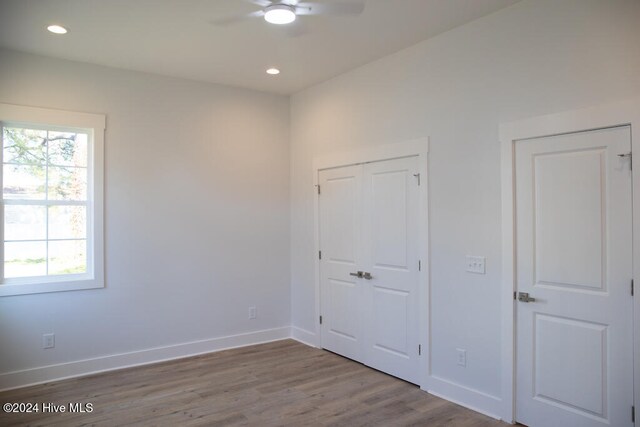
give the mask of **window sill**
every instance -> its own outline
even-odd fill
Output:
[[[42,283],[26,283],[16,284],[9,283],[0,285],[0,297],[45,293],[92,289],[104,288],[104,282],[93,279],[87,280],[71,280]]]

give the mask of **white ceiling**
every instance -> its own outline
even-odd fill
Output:
[[[212,21],[260,9],[248,0],[0,0],[0,45],[11,49],[115,67],[285,94],[290,94],[512,4],[518,0],[355,0],[365,3],[364,12],[357,16],[303,16],[290,26],[275,26],[267,23],[261,18],[251,18],[232,25],[213,25]],[[59,37],[45,30],[52,22],[68,27],[69,33]],[[264,71],[271,66],[279,67],[283,72],[277,76],[268,76]],[[333,0],[317,0],[324,4]]]

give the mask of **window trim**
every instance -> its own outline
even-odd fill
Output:
[[[4,277],[0,277],[0,297],[8,296],[101,288],[105,287],[104,274],[104,136],[106,120],[105,115],[42,108],[0,103],[0,123],[10,125],[30,126],[36,128],[75,130],[85,132],[89,134],[87,194],[87,214],[91,217],[87,234],[88,245],[87,263],[91,268],[86,273],[55,276],[44,276],[32,278],[10,278],[6,283]],[[4,266],[4,237],[4,221],[0,221],[0,236],[2,240],[0,247],[0,272]],[[0,217],[4,217],[4,200],[0,197]],[[0,174],[0,188],[2,181],[2,174]]]

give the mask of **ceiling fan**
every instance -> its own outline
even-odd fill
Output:
[[[294,0],[244,0],[261,8],[260,9],[249,13],[231,16],[210,21],[212,24],[221,26],[233,24],[248,19],[258,17],[263,17],[268,23],[279,25],[289,24],[295,20],[297,16],[314,15],[358,15],[362,13],[365,7],[364,2],[354,1],[314,2],[310,2]]]

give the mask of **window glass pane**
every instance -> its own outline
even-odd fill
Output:
[[[7,162],[23,164],[35,164],[41,165],[45,164],[47,131],[8,127],[3,127],[3,162]]]
[[[5,240],[41,240],[46,239],[46,206],[14,205],[6,205],[4,208],[5,215],[4,222],[4,236]]]
[[[49,239],[82,239],[86,238],[86,214],[87,208],[84,206],[51,206],[49,209]]]
[[[50,200],[87,200],[87,168],[63,167],[59,167],[49,166],[48,196]]]
[[[9,278],[33,276],[41,276],[46,275],[46,242],[41,241],[35,242],[4,242],[5,262],[4,266],[5,272],[5,277]]]
[[[49,241],[49,275],[70,274],[86,273],[86,240],[73,240],[69,241]]]
[[[74,166],[87,167],[87,134],[63,132],[56,132],[50,131],[48,136],[49,146],[49,163],[54,165],[65,166]]]
[[[6,165],[3,166],[3,195],[5,199],[45,199],[45,168],[40,166],[26,166]]]

